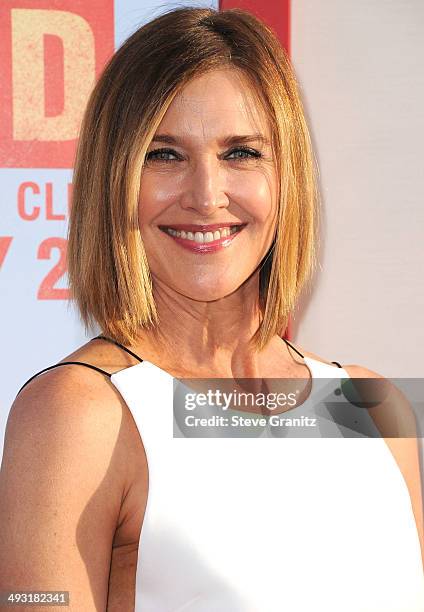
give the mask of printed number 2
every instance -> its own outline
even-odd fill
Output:
[[[51,259],[51,253],[53,249],[58,248],[60,253],[59,260],[45,277],[42,282],[38,291],[37,298],[41,300],[62,299],[69,299],[69,288],[55,288],[54,285],[63,275],[66,271],[66,262],[67,240],[59,237],[51,237],[46,239],[40,244],[37,255],[37,259]]]

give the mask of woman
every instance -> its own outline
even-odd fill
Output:
[[[360,366],[340,366],[281,339],[299,294],[314,269],[317,220],[317,193],[312,149],[295,80],[288,59],[270,30],[246,11],[181,8],[161,16],[136,31],[111,59],[93,91],[84,117],[76,160],[69,237],[69,277],[71,290],[86,326],[97,322],[103,333],[25,384],[12,406],[7,426],[1,486],[3,498],[1,519],[3,575],[1,589],[69,590],[70,610],[169,612],[270,612],[282,610],[417,611],[424,600],[420,548],[423,544],[421,498],[416,439],[391,440],[390,450],[384,439],[300,440],[224,438],[180,440],[173,437],[173,379],[308,379],[299,407],[307,403],[316,377],[329,378],[337,388],[341,378],[380,376]]]

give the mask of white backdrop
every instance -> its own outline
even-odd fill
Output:
[[[424,132],[424,3],[420,0],[301,0],[292,2],[292,58],[303,89],[320,168],[323,200],[322,268],[311,293],[304,293],[292,332],[297,341],[308,350],[343,364],[359,364],[392,378],[424,376],[423,344],[424,278],[423,272],[424,204],[423,142]]]
[[[424,369],[421,348],[424,337],[421,315],[424,309],[423,258],[422,253],[424,216],[423,207],[424,181],[421,169],[424,114],[424,73],[423,69],[424,5],[420,0],[356,0],[294,0],[292,4],[291,55],[300,82],[318,157],[324,203],[321,269],[310,292],[306,293],[299,306],[292,329],[292,338],[307,350],[343,364],[358,363],[390,377],[421,377]],[[2,203],[1,236],[13,236],[13,242],[0,270],[2,354],[0,404],[0,432],[4,431],[8,411],[18,389],[33,373],[56,362],[87,340],[77,318],[66,300],[36,300],[36,290],[53,263],[36,256],[41,236],[66,237],[66,221],[47,221],[41,217],[33,221],[23,221],[16,213],[16,188],[27,179],[40,185],[41,195],[33,195],[33,203],[42,202],[47,183],[52,183],[55,194],[55,211],[66,214],[66,187],[72,180],[72,170],[49,169],[37,170],[0,168]],[[115,49],[136,28],[166,8],[167,2],[115,0]],[[67,287],[65,275],[57,286]],[[214,2],[195,2],[214,7]]]

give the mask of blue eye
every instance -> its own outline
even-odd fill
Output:
[[[262,156],[260,152],[254,149],[242,146],[243,147],[238,147],[234,149],[230,152],[230,154],[237,153],[244,153],[248,155],[246,156],[238,156],[232,159],[237,161],[240,160],[240,161],[251,158],[259,158]]]
[[[164,162],[166,163],[180,160],[181,158],[174,150],[167,148],[161,148],[148,152],[145,157],[145,162],[154,161]],[[231,150],[229,154],[225,156],[233,161],[239,161],[248,160],[254,158],[261,158],[262,154],[258,151],[245,146],[241,146]],[[237,155],[232,158],[228,157],[236,153],[243,154],[241,155]],[[168,155],[174,156],[175,159],[168,159]]]
[[[152,161],[171,162],[176,160],[164,158],[163,156],[166,155],[173,155],[177,157],[178,158],[176,152],[171,149],[164,148],[151,151],[146,155],[145,160],[145,161],[149,161],[154,160]]]

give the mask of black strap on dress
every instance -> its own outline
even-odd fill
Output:
[[[105,371],[98,367],[88,363],[77,361],[65,361],[47,367],[39,371],[26,381],[19,390],[16,396],[17,397],[24,387],[29,384],[32,380],[40,374],[57,367],[65,365],[81,365],[97,371],[105,375],[110,378],[112,374]],[[100,339],[105,340],[114,344],[121,348],[140,362],[144,360],[122,344],[112,339],[102,335],[98,335],[89,341]],[[292,345],[284,338],[282,339],[298,354],[303,358],[305,357]],[[337,361],[331,361],[340,368],[343,368]]]
[[[112,374],[98,367],[88,363],[77,361],[65,361],[47,367],[41,370],[35,374],[25,382],[19,390],[16,396],[17,397],[24,387],[29,384],[32,380],[40,374],[57,367],[65,365],[75,364],[84,366],[90,368],[99,372],[105,375],[110,378]],[[100,335],[91,339],[90,341],[98,339],[103,339],[113,343],[121,348],[134,357],[140,362],[144,360],[127,348],[118,342],[105,336]]]
[[[90,340],[103,339],[112,343],[113,343],[131,355],[135,358],[140,362],[144,361],[143,360],[143,359],[120,343],[112,339],[102,335],[99,335],[95,337]]]
[[[284,338],[283,339],[286,343],[288,345],[298,354],[303,358],[304,358],[304,355],[303,355],[291,344]],[[330,362],[336,364],[339,368],[343,368],[342,367],[337,361],[334,361]]]

